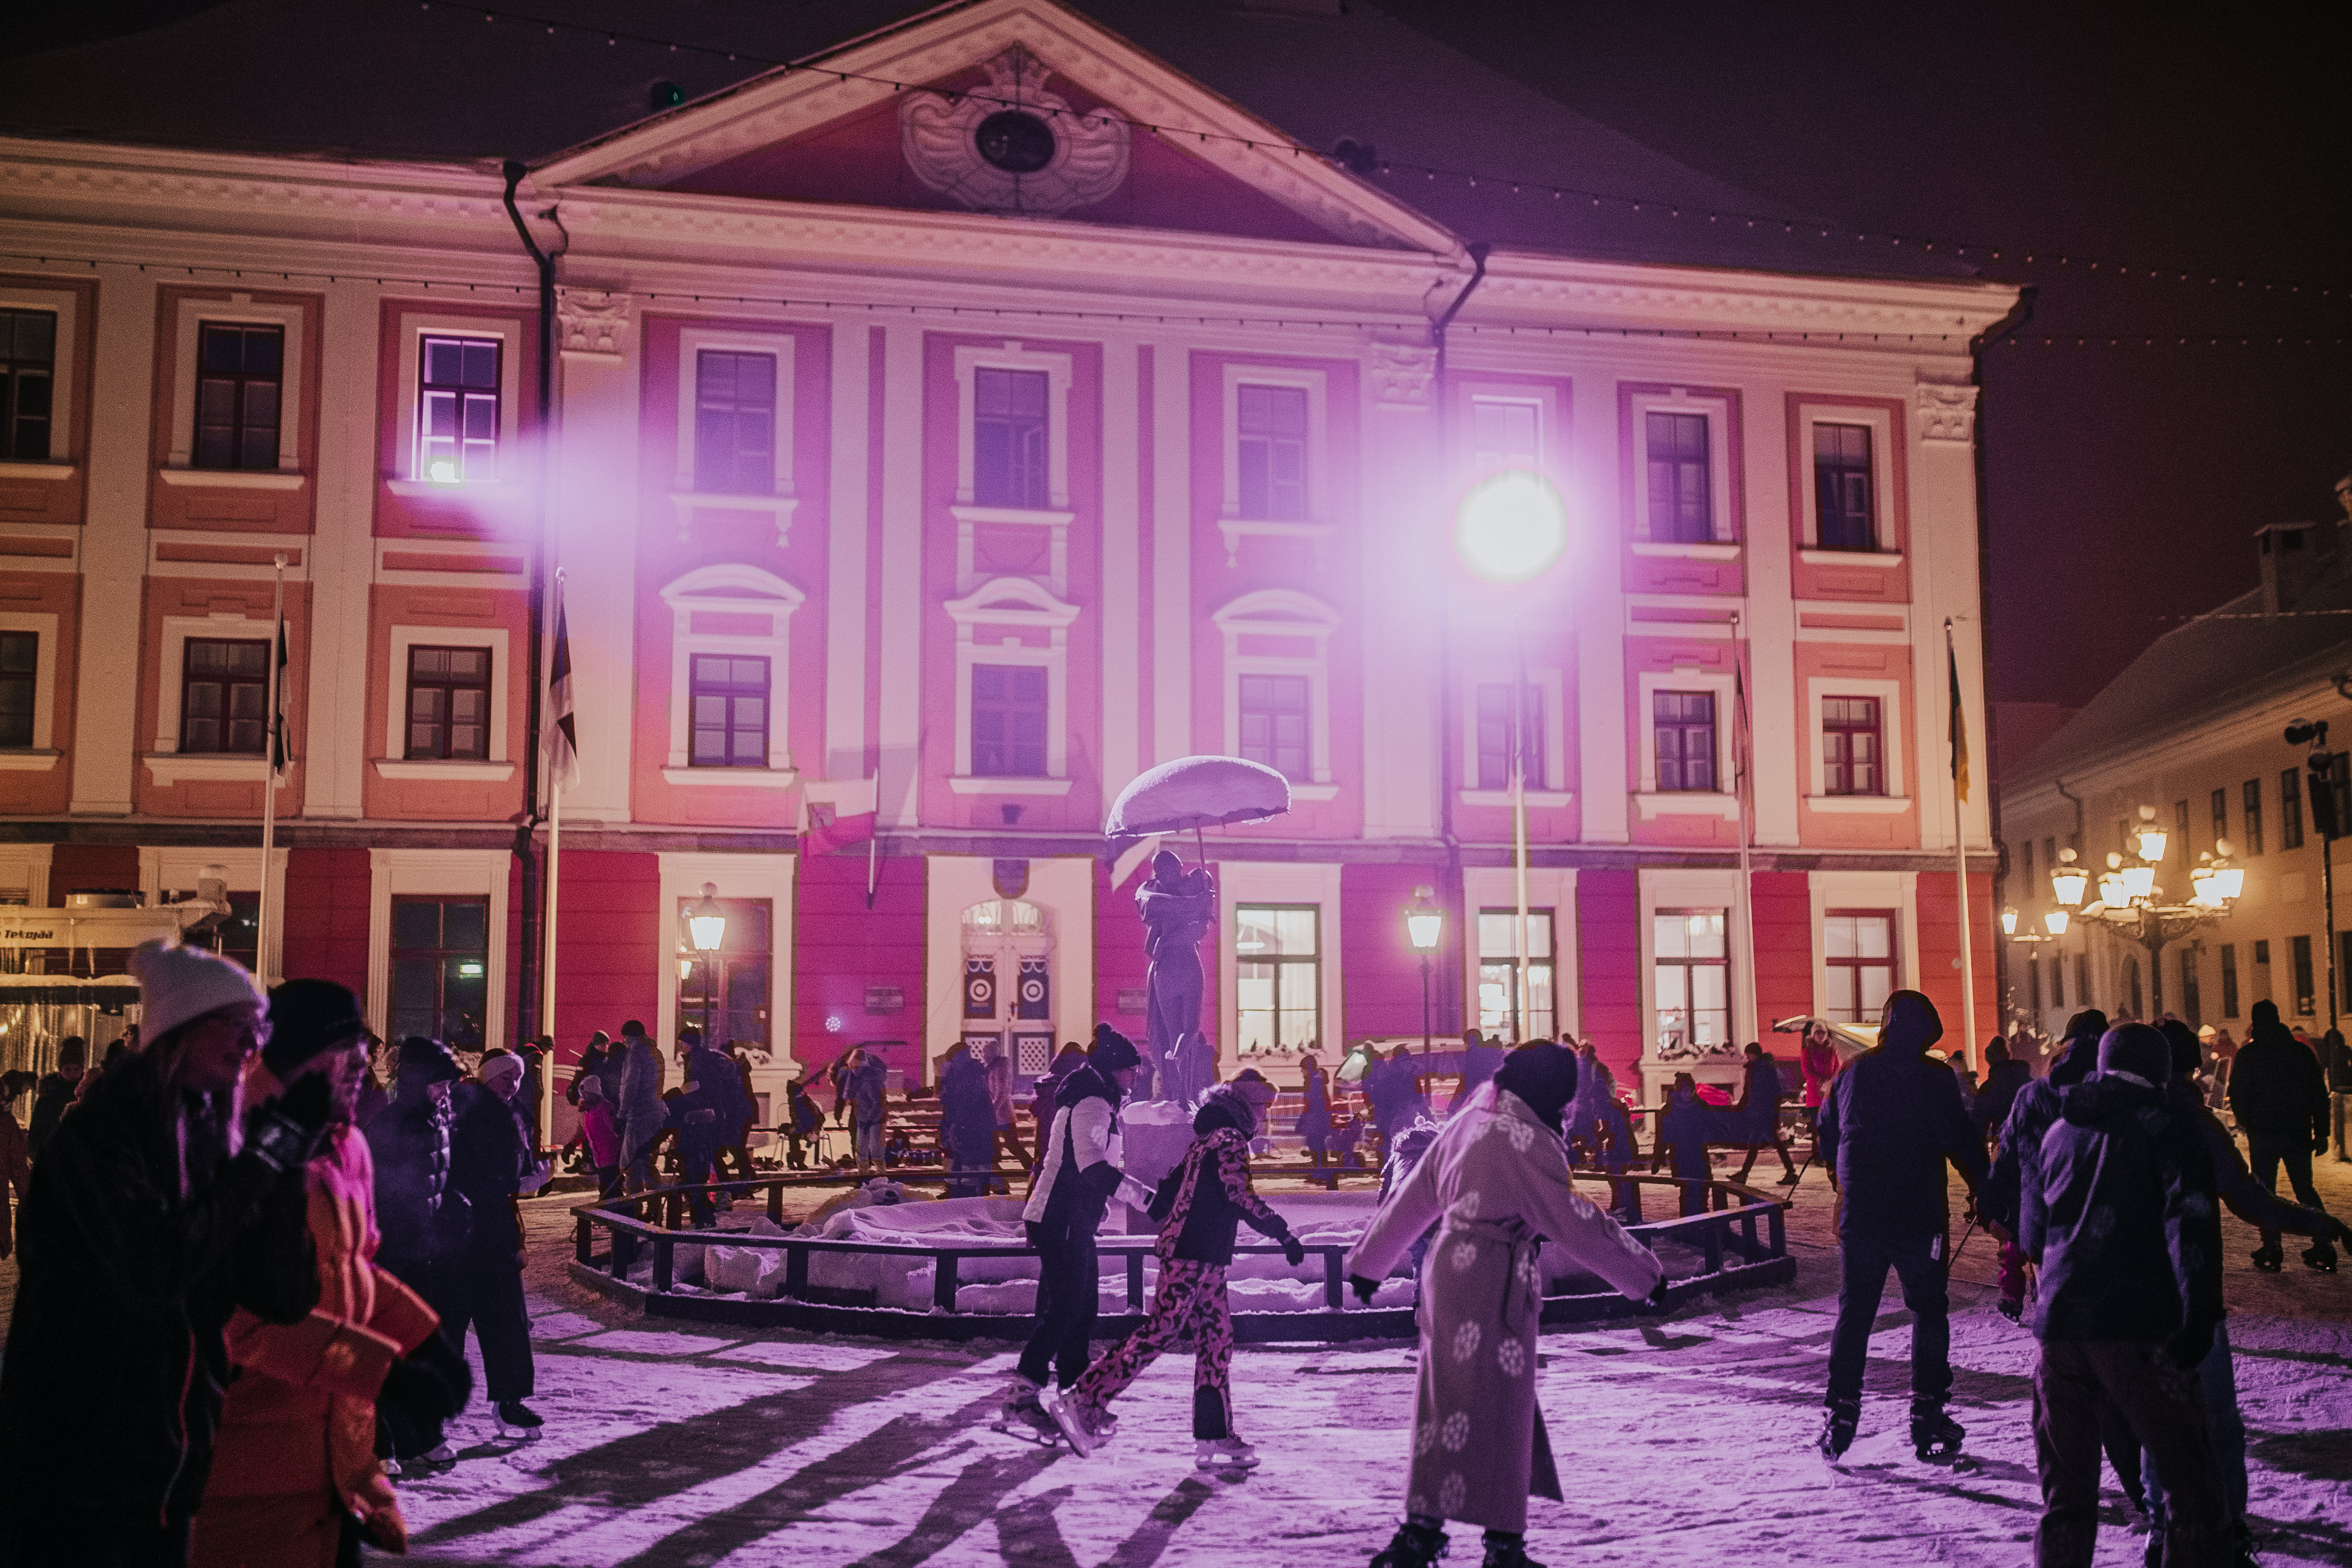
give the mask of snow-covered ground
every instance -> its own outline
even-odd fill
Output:
[[[1362,1563],[1384,1542],[1399,1507],[1414,1380],[1408,1349],[1265,1348],[1241,1351],[1234,1368],[1239,1429],[1259,1446],[1265,1464],[1244,1480],[1205,1478],[1192,1467],[1190,1356],[1164,1358],[1124,1398],[1118,1438],[1089,1459],[1045,1450],[988,1428],[1010,1355],[964,1347],[869,1343],[620,1321],[535,1298],[542,1441],[515,1449],[498,1443],[478,1409],[457,1423],[458,1465],[402,1484],[418,1556],[429,1561],[548,1565],[1116,1564]],[[1568,1501],[1531,1503],[1530,1551],[1549,1563],[2024,1563],[2038,1505],[2030,1418],[2033,1342],[1964,1284],[1956,1301],[1957,1412],[1981,1468],[1967,1474],[1915,1461],[1904,1436],[1908,1320],[1888,1312],[1874,1344],[1864,1428],[1847,1475],[1832,1475],[1811,1454],[1833,1300],[1707,1305],[1665,1320],[1546,1334],[1540,1394]],[[2252,1437],[2252,1507],[2269,1563],[2352,1563],[2352,1326],[2252,1316],[2233,1321],[2242,1401]],[[2141,1547],[2115,1496],[2098,1563],[2136,1565]],[[1454,1561],[1475,1562],[1475,1531],[1457,1530]]]

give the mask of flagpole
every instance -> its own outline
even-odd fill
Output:
[[[1740,927],[1746,973],[1745,984],[1756,1015],[1750,1025],[1759,1037],[1768,1026],[1762,1016],[1756,964],[1752,898],[1750,797],[1751,794],[1752,724],[1744,681],[1744,613],[1733,611],[1733,653],[1736,696],[1736,805],[1738,812]]]
[[[286,554],[275,553],[272,627],[268,660],[261,864],[257,896],[256,967],[266,984],[268,979],[271,921],[274,914],[270,894],[274,837],[275,798],[283,734],[280,710],[280,661],[285,650],[283,596]]]
[[[551,1142],[555,1067],[556,1010],[560,863],[560,801],[568,769],[562,759],[551,755],[544,771],[548,782],[550,826],[543,929],[541,1030],[551,1045],[541,1074],[539,1124]],[[546,721],[554,734],[572,712],[567,626],[564,611],[565,570],[559,567],[554,574],[555,622],[559,647],[551,674],[565,686],[559,700],[550,702]]]
[[[1944,619],[1950,696],[1956,874],[1961,966],[1963,978],[1962,1014],[1968,1063],[1972,1070],[1980,1070],[1973,984],[1972,939],[1962,807],[1965,797],[1965,718],[1957,677],[1957,658],[1952,618]]]

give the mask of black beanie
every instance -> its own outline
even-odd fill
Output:
[[[1141,1066],[1140,1054],[1130,1039],[1107,1024],[1097,1024],[1088,1055],[1095,1068],[1105,1074]]]
[[[2144,1023],[2126,1023],[2109,1029],[2098,1042],[2098,1063],[2100,1070],[2127,1072],[2158,1086],[2167,1080],[2171,1058],[2171,1046],[2160,1030]]]
[[[1519,1046],[1508,1053],[1495,1079],[1499,1088],[1518,1096],[1554,1132],[1561,1131],[1563,1110],[1575,1095],[1579,1069],[1574,1050],[1546,1040]]]
[[[320,979],[294,979],[283,983],[269,993],[268,1010],[271,1037],[262,1054],[263,1062],[281,1083],[287,1082],[317,1055],[349,1045],[367,1033],[355,994],[341,984]]]
[[[2183,1021],[2168,1018],[2156,1026],[2166,1037],[2169,1045],[2171,1071],[2176,1076],[2194,1076],[2202,1068],[2202,1052],[2197,1035]]]

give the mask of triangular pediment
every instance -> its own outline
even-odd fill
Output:
[[[1089,20],[1047,0],[982,0],[979,4],[923,16],[562,153],[536,173],[540,187],[592,184],[754,199],[985,213],[1454,254],[1460,247],[1450,232],[1325,159],[1299,153],[1279,130]]]

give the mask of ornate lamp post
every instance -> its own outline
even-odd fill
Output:
[[[2155,808],[2143,805],[2126,837],[2137,853],[2129,858],[2115,852],[2107,856],[2107,868],[2098,878],[2098,899],[2080,909],[2080,916],[2142,946],[2148,952],[2154,1014],[2164,1011],[2160,954],[2168,945],[2200,927],[2225,917],[2243,889],[2244,869],[2230,863],[2231,847],[2226,839],[2216,840],[2214,851],[2200,854],[2200,863],[2191,872],[2192,895],[2186,902],[2170,900],[2155,879],[2170,837],[2157,821]],[[2081,904],[2091,877],[2068,848],[2052,873],[2053,894],[2060,907],[2052,914],[2063,920],[2068,908]],[[2065,928],[2053,925],[2053,935]]]
[[[701,957],[704,973],[703,1031],[707,1044],[710,1039],[714,995],[713,956],[722,944],[728,920],[715,898],[717,889],[714,883],[705,882],[700,900],[688,910],[686,921],[693,948]]]
[[[1443,937],[1444,910],[1431,902],[1432,888],[1424,886],[1414,889],[1414,901],[1404,908],[1404,919],[1409,942],[1420,956],[1423,983],[1424,1023],[1424,1057],[1432,1047],[1433,1026],[1431,1005],[1431,960]]]

